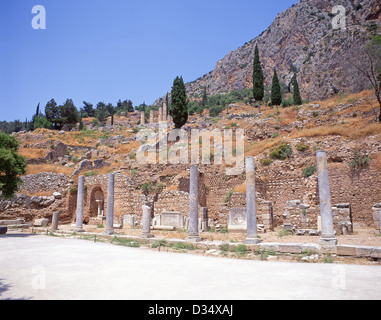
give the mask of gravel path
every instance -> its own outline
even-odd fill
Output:
[[[0,238],[0,299],[30,299],[34,300],[67,299],[71,300],[84,299],[155,300],[251,300],[274,299],[381,299],[381,288],[377,285],[381,280],[381,266],[371,266],[320,264],[311,264],[234,260],[186,254],[161,252],[144,249],[122,247],[105,243],[22,234],[9,234]]]

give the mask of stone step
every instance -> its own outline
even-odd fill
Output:
[[[7,227],[1,226],[0,227],[0,235],[3,235],[7,233],[8,229]]]

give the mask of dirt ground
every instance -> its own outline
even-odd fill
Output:
[[[375,235],[374,229],[370,228],[356,228],[353,235],[337,236],[340,245],[346,245],[375,246],[381,247],[381,236]],[[318,243],[321,237],[317,236],[306,236],[284,235],[280,228],[273,232],[263,233],[259,233],[258,235],[263,242],[268,243]],[[239,242],[243,242],[246,237],[246,233],[234,232],[229,232],[225,233],[217,232],[204,232],[199,234],[203,240],[210,241]],[[162,231],[154,230],[150,232],[158,239],[180,239],[185,240],[189,234],[185,231]],[[119,230],[115,229],[115,235],[140,236],[143,231],[140,229],[137,228],[133,229],[125,229]],[[103,233],[105,229],[94,226],[84,226],[85,231],[95,233]],[[75,227],[71,225],[63,225],[58,228],[64,231],[74,231]]]

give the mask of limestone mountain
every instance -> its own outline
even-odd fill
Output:
[[[276,67],[280,81],[289,84],[295,72],[297,73],[302,97],[309,100],[324,99],[336,92],[348,90],[353,92],[357,92],[369,88],[369,83],[355,68],[354,63],[361,65],[366,58],[363,49],[364,45],[374,33],[380,33],[381,19],[381,3],[377,0],[302,0],[290,8],[278,14],[272,24],[262,34],[235,50],[230,52],[222,59],[218,61],[214,70],[194,81],[186,84],[188,97],[192,99],[195,95],[202,96],[205,87],[209,96],[232,90],[242,90],[246,88],[252,88],[252,74],[255,44],[259,47],[266,85],[270,86],[274,68]],[[345,24],[345,29],[333,29],[333,22],[338,19],[340,14]],[[338,5],[343,6],[346,12],[333,13],[333,8]],[[165,96],[155,101],[154,105],[158,106],[164,101]]]

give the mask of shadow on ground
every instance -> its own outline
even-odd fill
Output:
[[[4,280],[2,279],[0,279],[0,300],[30,300],[30,298],[22,297],[24,298],[3,298],[2,295],[9,290],[12,286],[10,284],[6,284]]]
[[[28,233],[8,233],[4,235],[0,235],[0,239],[5,238],[23,238],[36,236],[36,234]]]

